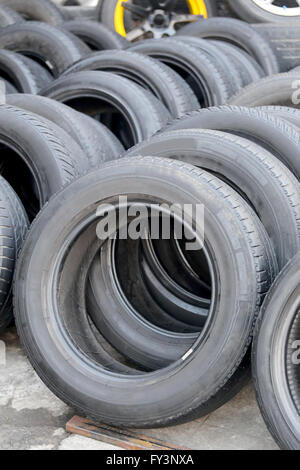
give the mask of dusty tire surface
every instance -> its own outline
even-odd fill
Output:
[[[6,5],[28,20],[45,22],[54,25],[61,24],[63,21],[63,15],[53,2],[48,0],[25,0],[27,1],[19,0],[0,0],[0,5]]]
[[[223,77],[222,73],[215,65],[208,55],[195,48],[174,39],[165,39],[161,40],[149,40],[134,44],[129,50],[148,55],[156,59],[175,69],[188,83],[192,88],[202,106],[211,106],[225,103],[231,94],[231,88]]]
[[[12,284],[16,260],[27,232],[28,228],[28,220],[24,209],[18,197],[11,187],[1,175],[0,178],[0,220],[1,224],[0,233],[1,257],[0,264],[0,332],[1,334],[13,319],[12,294]]]
[[[24,94],[16,94],[7,98],[7,104],[18,107],[41,116],[55,124],[59,122],[60,127],[73,138],[86,154],[90,166],[94,167],[106,161],[117,159],[125,151],[121,144],[111,132],[102,124],[87,116],[77,112],[71,108],[53,100],[40,96],[35,96]]]
[[[0,50],[0,77],[2,73],[20,93],[38,94],[40,90],[48,85],[52,82],[53,78],[43,67],[29,58],[20,54],[7,50]]]
[[[70,136],[56,125],[37,115],[16,107],[2,104],[0,121],[1,131],[1,142],[3,149],[3,156],[1,172],[17,193],[30,217],[33,218],[42,206],[47,202],[50,197],[62,187],[84,171],[87,165],[86,157],[83,151]]]
[[[39,60],[44,64],[48,64],[48,70],[50,70],[55,77],[59,76],[66,69],[76,61],[84,57],[89,51],[88,47],[75,36],[70,33],[59,28],[51,25],[35,21],[26,21],[26,22],[14,24],[7,27],[0,31],[0,48],[23,53]]]
[[[144,55],[129,51],[109,51],[96,53],[76,63],[67,70],[64,75],[74,72],[90,70],[96,70],[114,73],[129,79],[153,93],[166,107],[170,112],[174,118],[178,117],[188,112],[199,108],[199,104],[196,97],[191,89],[181,77],[170,68],[162,63]]]
[[[298,150],[300,143],[300,137],[299,128],[294,125],[271,114],[266,113],[259,109],[233,106],[223,106],[200,110],[187,115],[168,124],[162,131],[181,129],[191,129],[198,128],[219,130],[239,135],[253,141],[258,144],[267,149],[283,162],[295,175],[299,180],[300,176],[300,161],[298,157]]]
[[[164,126],[170,119],[170,114],[160,101],[149,92],[127,79],[107,72],[85,71],[71,74],[60,78],[41,93],[45,96],[69,105],[75,109],[95,118],[99,117],[121,141],[126,148],[152,135]],[[111,109],[115,119],[111,120]],[[119,120],[123,118],[122,125]],[[108,119],[104,120],[108,113]],[[82,100],[83,96],[87,100]]]
[[[64,23],[63,26],[65,29],[77,36],[93,50],[101,50],[126,49],[130,44],[126,39],[108,28],[103,24],[92,21],[81,19],[76,20],[72,20]]]
[[[230,42],[245,50],[254,57],[264,70],[266,74],[274,74],[279,72],[279,65],[275,54],[271,46],[267,40],[250,26],[239,20],[228,18],[210,18],[202,22],[201,20],[183,27],[177,34],[180,35],[193,35],[198,37],[224,40]]]
[[[229,104],[235,106],[247,106],[251,107],[260,106],[274,106],[272,105],[300,108],[300,86],[299,73],[293,72],[290,73],[273,75],[254,82],[247,87],[241,90],[229,100]]]
[[[24,20],[21,15],[20,16],[17,12],[5,5],[0,5],[0,25],[1,27],[5,27],[7,26],[15,23],[24,21]]]

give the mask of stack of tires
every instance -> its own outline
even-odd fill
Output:
[[[268,101],[265,91],[279,68],[270,45],[241,22],[229,19],[226,27],[209,20],[184,27],[175,38],[148,40],[133,45],[100,24],[83,21],[61,22],[61,12],[46,0],[43,9],[22,10],[30,1],[15,0],[13,14],[5,8],[6,15],[24,15],[0,31],[0,72],[7,90],[0,108],[1,182],[0,271],[1,295],[0,328],[7,326],[14,316],[24,349],[39,376],[55,394],[79,412],[119,427],[151,427],[183,423],[211,412],[233,397],[249,378],[252,338],[255,333],[253,353],[254,375],[261,408],[275,438],[285,448],[300,448],[299,409],[300,392],[296,345],[299,338],[300,162],[298,155],[300,142],[298,105],[290,101],[281,81]]]
[[[254,30],[264,37],[272,46],[278,59],[281,71],[285,72],[298,65],[299,55],[299,27],[300,9],[298,0],[275,0],[271,1],[259,0],[178,0],[174,2],[160,2],[159,6],[154,2],[146,0],[113,0],[80,0],[69,0],[63,4],[72,5],[85,5],[74,7],[63,7],[64,16],[71,19],[83,17],[99,21],[118,33],[130,40],[144,39],[149,37],[160,38],[174,34],[186,24],[197,21],[198,18],[205,19],[220,16],[219,21],[230,18],[236,18],[252,24]],[[61,0],[56,0],[58,4],[62,4]]]

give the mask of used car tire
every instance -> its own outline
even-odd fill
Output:
[[[236,46],[227,42],[218,40],[207,40],[211,43],[218,47],[222,51],[235,63],[238,70],[241,76],[243,87],[248,85],[252,82],[266,76],[263,70],[254,58],[249,54],[247,52]]]
[[[66,22],[62,25],[65,29],[77,36],[93,50],[101,50],[122,49],[126,49],[130,44],[126,39],[118,34],[111,30],[103,24],[93,21],[79,19]]]
[[[39,21],[55,25],[63,23],[63,15],[53,2],[48,0],[0,0],[0,5],[6,5],[15,11],[28,20],[33,21]]]
[[[279,64],[280,72],[287,72],[299,65],[299,57],[300,47],[299,38],[300,40],[299,31],[299,24],[291,22],[288,28],[285,23],[260,23],[252,24],[252,27],[263,36],[268,41],[272,44]],[[289,0],[293,2],[297,0]]]
[[[119,279],[117,266],[118,258],[114,241],[110,241],[101,247],[100,260],[97,255],[90,269],[89,282],[90,288],[88,296],[93,296],[93,301],[90,305],[89,312],[96,326],[106,339],[120,352],[134,362],[150,369],[154,369],[158,367],[166,367],[170,362],[179,358],[197,338],[197,334],[190,335],[174,333],[155,328],[154,324],[143,321],[143,311],[137,313],[130,303],[130,299],[124,301]],[[204,307],[200,298],[198,304],[194,306],[178,299],[173,301],[171,291],[168,298],[161,296],[172,310],[166,310],[167,314],[173,313],[173,317],[184,323],[184,311],[186,311],[186,320],[187,325],[192,316],[199,318],[198,326],[205,324],[209,316],[209,312],[214,304],[214,294],[213,289],[210,298],[210,305]],[[253,230],[260,233],[261,242],[271,262],[272,270],[276,273],[278,269],[273,249],[270,245],[270,241],[260,221],[247,204],[227,184],[223,183],[226,190],[237,200],[236,204],[245,212],[245,217],[252,226]],[[210,272],[212,285],[216,282],[213,277],[212,270]],[[210,243],[209,238],[206,232],[205,236],[208,244]],[[117,307],[112,306],[117,300]],[[203,203],[207,211],[206,202]],[[157,303],[157,296],[153,295]],[[130,256],[127,263],[131,262]],[[164,301],[159,305],[164,305]]]
[[[286,73],[269,76],[253,83],[241,90],[234,96],[229,99],[229,104],[239,106],[247,106],[251,107],[258,106],[269,106],[276,105],[300,108],[300,78],[298,73]]]
[[[68,21],[80,19],[88,20],[92,20],[96,21],[96,9],[92,7],[74,6],[76,5],[72,6],[63,6],[59,7],[59,8],[63,15],[65,20]]]
[[[19,199],[14,191],[2,176],[0,176],[0,230],[0,244],[1,248],[0,269],[0,335],[13,319],[12,294],[12,286],[14,271],[16,260],[27,232],[28,228],[28,220],[24,209]]]
[[[238,136],[218,131],[198,129],[184,129],[159,134],[142,143],[135,146],[127,152],[125,156],[145,156],[149,155],[166,158],[174,158],[204,169],[223,179],[243,196],[250,203],[264,225],[273,244],[281,270],[300,249],[300,187],[299,183],[292,173],[275,157],[269,152],[256,144]]]
[[[6,77],[8,81],[12,84],[19,93],[37,94],[43,88],[50,84],[53,78],[42,66],[28,58],[20,54],[6,50],[0,50],[0,76]]]
[[[300,424],[299,420],[300,404],[299,364],[300,340],[300,316],[299,312],[300,292],[299,272],[300,268],[300,256],[299,253],[279,275],[265,300],[256,328],[252,354],[253,376],[257,399],[264,419],[269,430],[281,448],[288,450],[300,450]]]
[[[29,215],[33,218],[40,208],[47,202],[51,195],[55,193],[63,186],[84,172],[87,166],[85,154],[77,144],[61,129],[56,125],[32,113],[9,105],[2,105],[0,111],[1,140],[2,150],[1,174],[11,185],[17,193]]]
[[[282,106],[264,106],[262,107],[257,107],[257,109],[261,109],[260,110],[277,116],[283,119],[284,119],[292,124],[297,127],[300,128],[300,110],[295,108],[288,107]]]
[[[4,94],[14,94],[18,93],[17,89],[8,81],[0,77],[0,82],[3,88],[1,88],[1,93],[3,90]]]
[[[168,124],[161,132],[180,129],[191,129],[198,128],[218,130],[239,135],[255,142],[268,150],[278,158],[300,179],[300,161],[298,157],[298,151],[300,144],[300,136],[299,129],[292,124],[273,115],[258,109],[233,106],[221,106],[197,111],[187,114],[187,115]]]
[[[184,43],[196,48],[209,56],[215,66],[221,73],[224,81],[226,82],[227,86],[231,91],[234,94],[243,87],[242,80],[238,69],[236,66],[235,62],[232,61],[228,55],[224,55],[224,53],[210,41],[199,38],[192,36],[173,36],[172,38],[176,40],[182,41]]]
[[[140,159],[125,159],[103,165],[101,169],[75,181],[52,199],[37,218],[23,247],[15,275],[15,312],[17,325],[26,353],[39,376],[54,393],[77,410],[102,422],[121,427],[149,427],[179,423],[205,414],[213,406],[219,406],[225,391],[246,354],[251,338],[254,320],[268,283],[272,278],[271,260],[260,244],[260,234],[240,220],[246,214],[235,206],[235,197],[230,203],[227,186],[224,194],[219,181],[202,171],[181,163],[148,157]],[[140,190],[152,200],[179,201],[203,202],[209,192],[212,196],[209,203],[215,219],[216,208],[221,202],[220,230],[212,230],[211,236],[216,239],[214,256],[220,267],[225,261],[226,269],[219,272],[221,289],[212,328],[208,327],[194,347],[177,362],[166,368],[147,374],[134,375],[112,374],[100,365],[83,356],[76,346],[76,332],[71,328],[74,305],[73,301],[82,290],[71,280],[78,276],[82,258],[87,253],[82,249],[74,256],[77,242],[69,244],[78,233],[78,223],[89,214],[93,216],[87,233],[81,223],[80,233],[90,234],[85,240],[87,247],[96,235],[94,231],[99,200],[109,201],[113,194],[138,194]],[[232,229],[232,238],[224,237],[224,243],[219,243],[221,225],[223,230]],[[59,315],[51,300],[53,291],[59,294]],[[60,272],[59,284],[67,282],[70,288],[57,289],[57,277],[52,271]],[[222,225],[226,214],[230,217],[230,224]],[[266,270],[264,280],[256,274],[261,270]],[[61,315],[68,324],[67,330],[62,324]],[[68,269],[72,265],[72,277]]]
[[[170,115],[168,111],[151,93],[125,78],[107,72],[86,71],[82,72],[77,72],[60,78],[42,92],[43,95],[71,106],[75,109],[91,116],[100,116],[104,113],[114,111],[116,120],[112,124],[108,123],[113,133],[117,135],[125,147],[129,148],[134,144],[139,142],[152,135],[164,126],[170,119]],[[120,127],[120,119],[123,118],[124,128]]]
[[[74,72],[89,70],[96,70],[109,72],[120,75],[129,79],[152,92],[166,107],[170,112],[174,118],[178,117],[188,112],[199,108],[199,104],[197,99],[191,89],[181,77],[170,68],[162,63],[144,55],[129,51],[107,51],[95,53],[76,63],[65,72],[65,75]]]
[[[134,308],[137,312],[142,312],[142,316],[149,324],[158,327],[160,331],[164,330],[169,332],[180,333],[182,341],[189,340],[191,336],[182,337],[182,334],[195,333],[199,334],[200,329],[199,326],[194,327],[186,321],[181,321],[165,309],[162,305],[157,302],[148,286],[144,274],[141,257],[141,244],[139,240],[130,240],[120,241],[111,243],[109,247],[105,247],[105,253],[109,257],[102,256],[103,265],[103,269],[108,268],[107,261],[108,257],[112,258],[116,269],[121,288],[125,296],[130,299]],[[98,299],[101,288],[99,281],[102,275],[99,271],[98,259],[94,259],[89,270],[86,295],[87,308],[89,316],[93,319],[99,314],[99,310]],[[143,366],[154,369],[153,363],[147,359]],[[112,254],[107,254],[109,249]],[[207,310],[205,315],[207,319]]]
[[[133,45],[129,50],[148,55],[164,63],[172,68],[184,78],[186,79],[196,95],[202,107],[206,107],[225,103],[230,98],[231,90],[220,72],[213,63],[208,55],[189,45],[173,39],[169,39],[155,40],[151,39]]]
[[[26,94],[17,94],[7,97],[7,104],[18,107],[38,115],[54,123],[59,123],[59,126],[73,138],[85,153],[89,161],[89,166],[94,167],[106,161],[117,159],[125,151],[121,144],[117,139],[104,125],[85,115],[77,112],[71,108],[48,98],[40,96],[34,96]]]
[[[48,68],[56,78],[66,69],[76,61],[84,57],[90,50],[75,36],[68,32],[54,26],[40,22],[26,21],[26,22],[10,25],[0,31],[0,48],[22,53],[28,56],[38,60],[44,64],[47,64]]]
[[[24,20],[21,15],[20,16],[17,12],[5,5],[0,5],[0,25],[1,27],[5,27],[7,26],[15,23],[24,21]]]
[[[178,31],[177,35],[193,35],[198,37],[223,40],[232,43],[245,50],[254,57],[261,66],[267,75],[279,73],[279,65],[275,54],[269,42],[249,25],[239,20],[231,18],[210,18],[204,21],[200,20],[183,27]]]

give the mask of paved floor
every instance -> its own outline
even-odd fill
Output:
[[[59,449],[64,450],[117,449],[83,437],[67,434],[64,429],[66,423],[73,415],[72,410],[53,395],[38,378],[25,357],[14,329],[9,329],[1,339],[6,345],[6,365],[1,365],[4,356],[0,354],[0,450],[16,449],[27,450],[39,449],[44,450]],[[162,439],[177,445],[182,445],[195,449],[263,449],[268,450],[277,448],[266,428],[258,410],[251,384],[228,404],[206,417],[188,424],[167,429],[142,431],[148,435]]]

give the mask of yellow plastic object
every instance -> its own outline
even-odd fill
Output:
[[[124,20],[124,8],[122,4],[129,0],[118,0],[117,4],[115,8],[115,14],[114,18],[115,28],[116,32],[125,37],[126,37],[127,33],[125,29]],[[196,15],[201,15],[205,18],[207,18],[207,10],[205,0],[186,0],[191,14]]]

